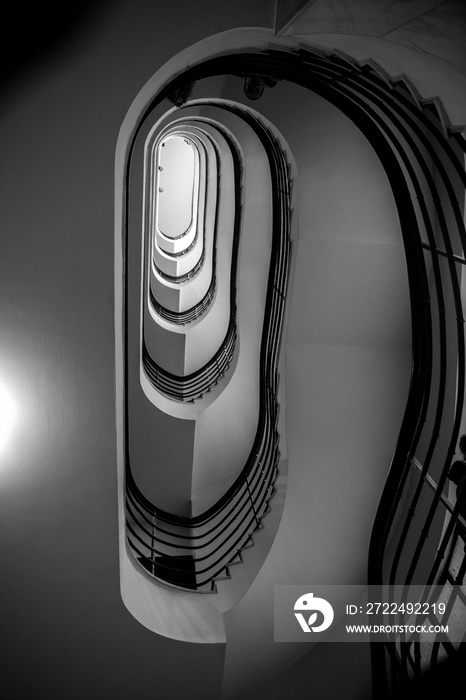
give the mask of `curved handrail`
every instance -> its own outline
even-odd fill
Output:
[[[144,370],[155,388],[166,396],[179,401],[191,401],[199,398],[211,389],[224,375],[233,358],[234,348],[236,341],[236,301],[231,307],[228,330],[224,340],[217,352],[205,365],[195,372],[185,376],[176,375],[165,370],[152,359],[144,344],[142,358]],[[275,191],[284,194],[289,206],[291,194],[289,187],[289,167],[272,132],[261,120],[246,109],[232,104],[211,101],[203,104],[214,104],[218,107],[239,115],[243,119],[252,127],[264,146],[270,153],[276,169],[277,182]],[[238,195],[235,209],[236,213],[235,222],[233,259],[235,263],[232,270],[230,297],[232,301],[236,299],[236,270],[239,239],[239,227],[241,207]],[[237,167],[235,171],[236,193],[240,194],[240,158],[238,152],[234,150]],[[199,313],[199,307],[195,307],[194,314]]]
[[[240,154],[232,139],[227,139],[232,154],[234,178],[235,215],[233,227],[232,261],[230,283],[230,312],[227,330],[224,338],[216,353],[199,369],[188,375],[178,375],[168,372],[153,360],[144,343],[142,350],[142,363],[147,376],[153,385],[159,392],[172,399],[180,401],[191,401],[201,397],[215,386],[224,375],[233,360],[237,337],[236,319],[237,311],[236,299],[237,295],[237,271],[240,229],[242,210],[242,180],[243,172]],[[206,308],[210,304],[209,289],[206,295],[194,309],[188,310],[188,318]],[[186,281],[181,276],[175,279],[179,282]],[[216,269],[214,267],[212,276],[215,282]],[[186,278],[190,278],[191,271]],[[186,318],[180,314],[180,318]]]
[[[180,325],[185,325],[200,318],[206,311],[214,298],[216,286],[216,259],[217,253],[216,242],[218,226],[219,206],[218,196],[216,196],[213,229],[212,262],[212,269],[210,285],[206,293],[202,299],[190,308],[184,311],[174,311],[163,306],[156,298],[149,283],[149,299],[152,307],[156,314],[168,322]],[[217,176],[217,185],[221,180],[221,171],[220,154],[219,149],[214,139],[204,132],[204,136],[209,139],[209,143],[212,145],[215,156]],[[234,145],[227,131],[217,127],[217,129],[222,135],[232,150]],[[206,179],[209,175],[209,166],[207,162],[206,167]]]
[[[198,275],[204,264],[205,258],[205,252],[204,248],[199,258],[199,259],[193,267],[185,273],[181,275],[172,275],[163,271],[153,257],[152,263],[158,274],[162,278],[170,282],[180,285],[191,280]],[[182,253],[189,252],[190,251],[188,249]],[[176,255],[171,257],[177,257]]]
[[[142,362],[145,373],[155,388],[161,393],[172,399],[180,401],[192,401],[201,397],[220,381],[228,369],[233,359],[237,336],[236,324],[232,324],[228,329],[224,341],[213,357],[200,369],[188,375],[182,376],[169,372],[155,363],[147,349],[145,342],[143,340],[142,355]]]
[[[153,294],[151,289],[149,293],[151,305],[157,314],[166,321],[179,325],[185,325],[201,317],[210,305],[215,295],[216,283],[215,277],[213,277],[208,290],[201,301],[192,307],[182,312],[173,311],[163,306],[158,302]]]
[[[213,506],[200,515],[192,517],[180,516],[159,509],[140,493],[128,466],[127,475],[127,535],[129,545],[146,570],[158,579],[170,584],[196,590],[215,590],[215,580],[248,543],[253,532],[261,526],[261,520],[268,509],[278,471],[279,451],[278,422],[278,376],[277,365],[291,252],[291,190],[290,169],[284,152],[272,131],[257,118],[239,107],[224,107],[246,118],[260,136],[270,164],[273,191],[278,195],[273,199],[272,250],[261,345],[260,370],[260,405],[258,425],[252,448],[246,464],[233,484]],[[198,386],[196,378],[188,390],[194,392]]]
[[[269,50],[262,52],[221,56],[191,67],[163,89],[154,102],[154,106],[180,83],[210,75],[254,73],[277,76],[313,90],[340,108],[364,133],[380,158],[388,175],[399,213],[406,253],[412,314],[413,358],[410,391],[397,446],[374,526],[369,555],[369,582],[384,581],[383,569],[387,542],[407,485],[413,460],[426,432],[430,433],[423,448],[432,466],[437,449],[441,461],[435,495],[426,524],[428,531],[441,501],[448,465],[453,455],[462,415],[465,357],[462,302],[458,287],[458,268],[465,265],[464,253],[459,255],[448,244],[449,239],[459,241],[464,252],[464,231],[458,216],[459,210],[453,199],[453,217],[442,220],[440,232],[444,249],[435,242],[435,227],[424,201],[423,186],[419,191],[408,164],[416,158],[406,140],[406,133],[412,133],[415,142],[422,143],[421,151],[426,148],[426,133],[432,148],[442,150],[441,158],[451,169],[443,183],[455,179],[464,190],[464,168],[456,156],[455,149],[465,150],[464,139],[457,133],[448,134],[448,145],[442,115],[435,113],[435,105],[417,104],[403,78],[391,80],[374,66],[364,65],[337,55],[314,51]],[[439,384],[439,376],[454,377],[458,390],[456,397]],[[404,121],[408,114],[415,120],[405,124],[405,134],[401,137],[391,117]],[[447,528],[432,574],[438,569],[451,528]],[[452,304],[457,311],[456,318],[445,326],[446,316]],[[433,275],[431,284],[426,256],[430,257]],[[403,161],[402,151],[406,148],[410,156]],[[439,357],[437,378],[432,376]],[[439,336],[436,329],[440,322],[443,329]],[[438,415],[433,424],[430,415]],[[418,199],[411,197],[417,191]],[[421,478],[429,476],[426,470]]]

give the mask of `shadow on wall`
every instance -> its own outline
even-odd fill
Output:
[[[396,700],[436,700],[441,697],[445,697],[458,695],[458,689],[464,689],[464,685],[466,662],[466,649],[463,645],[459,650],[456,656],[438,664],[438,666],[423,675],[419,681],[407,686],[402,694],[397,696]]]
[[[16,87],[24,79],[30,80],[32,71],[40,70],[50,61],[56,61],[59,53],[79,45],[87,31],[95,29],[97,24],[102,21],[107,11],[114,9],[114,3],[109,0],[80,0],[80,2],[69,2],[64,5],[57,4],[29,3],[26,10],[22,3],[10,3],[6,15],[5,24],[9,35],[13,38],[12,42],[2,41],[0,52],[0,60],[2,67],[0,80],[3,100],[11,88]]]

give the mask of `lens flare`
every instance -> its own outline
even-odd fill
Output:
[[[17,414],[16,404],[11,394],[4,384],[0,382],[0,452],[2,452],[8,441],[15,423]]]

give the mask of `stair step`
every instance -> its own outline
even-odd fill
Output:
[[[226,572],[225,576],[221,574],[221,573],[213,578],[213,581],[217,582],[218,581],[229,580],[231,579],[231,575],[228,566],[221,570]]]
[[[244,563],[243,562],[243,558],[241,553],[241,549],[240,551],[238,551],[234,558],[228,563],[228,566],[233,566]]]

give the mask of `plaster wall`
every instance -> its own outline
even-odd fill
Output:
[[[17,35],[17,51],[10,53],[1,75],[11,78],[2,90],[0,200],[1,224],[0,285],[0,375],[18,404],[18,419],[9,443],[0,457],[0,526],[2,623],[0,634],[3,652],[1,688],[4,697],[22,700],[39,696],[54,699],[111,698],[191,697],[193,685],[201,698],[218,700],[223,664],[224,645],[191,645],[157,636],[138,623],[122,604],[119,578],[114,380],[114,171],[115,147],[121,123],[135,95],[156,69],[176,52],[209,35],[237,26],[272,26],[273,11],[268,1],[214,3],[209,1],[168,3],[115,1],[69,6],[63,17],[53,9],[53,22],[46,9],[10,7],[8,28]],[[17,55],[22,64],[12,69]]]
[[[288,480],[283,515],[267,561],[243,600],[225,615],[228,642],[223,692],[225,698],[237,697],[266,677],[272,678],[309,650],[307,644],[273,644],[273,586],[279,584],[364,583],[371,526],[396,442],[407,396],[411,365],[409,301],[403,245],[395,204],[383,167],[363,135],[343,114],[321,98],[294,87],[280,84],[265,94],[261,108],[285,137],[295,157],[298,173],[299,205],[299,230],[286,349]],[[260,659],[250,659],[239,641],[246,634],[262,652]],[[312,653],[307,658],[310,675],[318,662]],[[287,109],[286,105],[300,103],[300,112]],[[242,667],[241,679],[233,670]]]

